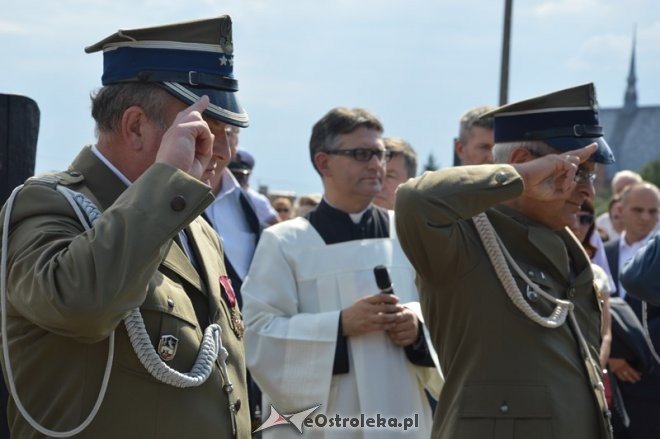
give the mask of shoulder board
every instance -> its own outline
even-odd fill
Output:
[[[47,174],[31,177],[25,182],[26,185],[37,184],[48,186],[54,189],[58,185],[71,186],[84,181],[84,176],[78,171],[69,170],[67,171],[51,174]]]

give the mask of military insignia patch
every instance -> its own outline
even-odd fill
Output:
[[[177,349],[178,345],[178,339],[171,335],[165,335],[161,337],[159,342],[157,351],[161,359],[166,362],[172,360],[176,354]]]

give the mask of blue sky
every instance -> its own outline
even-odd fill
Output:
[[[42,113],[36,172],[64,169],[83,145],[94,142],[93,122],[89,113],[89,94],[100,85],[102,55],[84,53],[83,48],[123,28],[132,28],[230,14],[234,22],[235,72],[240,88],[240,98],[251,117],[251,126],[241,132],[241,145],[257,158],[251,185],[266,184],[273,190],[289,190],[301,194],[321,191],[321,182],[309,162],[308,141],[313,123],[334,106],[366,107],[382,119],[387,135],[409,139],[423,163],[432,152],[441,166],[451,166],[453,141],[461,112],[476,105],[497,103],[498,95],[504,0],[269,0],[189,0],[184,2],[168,0],[59,0],[55,2],[16,0],[4,5],[0,21],[0,92],[26,95],[37,101]],[[630,57],[633,28],[637,25],[637,70],[639,105],[660,105],[660,1],[651,0],[514,0],[509,97],[510,102],[586,82],[595,82],[601,108],[619,107],[622,103]]]

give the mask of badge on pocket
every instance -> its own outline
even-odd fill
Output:
[[[176,353],[178,345],[178,339],[172,335],[165,335],[160,338],[158,346],[158,353],[160,357],[163,361],[169,361],[173,359]]]

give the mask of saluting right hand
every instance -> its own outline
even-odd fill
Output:
[[[575,175],[580,164],[585,162],[596,150],[598,144],[594,143],[582,148],[561,154],[551,154],[523,163],[516,163],[512,165],[522,177],[525,186],[523,195],[540,200],[552,200],[567,199],[575,188]]]
[[[203,111],[208,107],[209,99],[205,94],[196,102],[178,114],[174,121],[164,134],[155,161],[173,166],[199,179],[207,168],[212,157],[214,137],[202,115]]]
[[[396,324],[397,318],[397,314],[403,310],[403,306],[398,304],[399,298],[392,294],[383,294],[380,293],[362,298],[349,307],[343,310],[341,314],[342,318],[343,335],[348,337],[361,335],[377,331],[382,331],[393,329]]]

